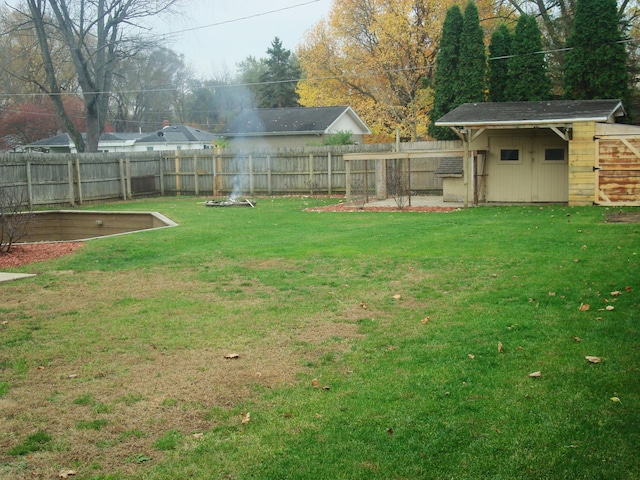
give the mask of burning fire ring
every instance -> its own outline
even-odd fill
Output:
[[[210,200],[204,203],[205,206],[212,207],[250,207],[255,208],[257,202],[253,200],[246,199],[242,200],[229,198],[228,199],[218,200]]]

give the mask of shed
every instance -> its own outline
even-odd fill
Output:
[[[300,107],[255,109],[243,111],[219,133],[230,141],[231,147],[258,147],[262,148],[277,147],[296,147],[322,143],[329,135],[341,132],[348,132],[352,134],[351,140],[357,143],[364,143],[364,136],[372,133],[367,126],[350,106],[330,106],[328,107]]]
[[[464,142],[463,176],[459,179],[465,203],[492,202],[526,203],[553,202],[575,205],[599,204],[640,205],[640,127],[615,123],[625,112],[621,101],[616,99],[599,100],[480,103],[463,104],[437,120],[435,125],[451,127]]]

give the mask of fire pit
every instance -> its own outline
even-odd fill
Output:
[[[250,207],[255,208],[256,204],[256,201],[247,199],[242,200],[234,198],[227,198],[229,199],[211,200],[204,203],[205,206],[212,207]]]

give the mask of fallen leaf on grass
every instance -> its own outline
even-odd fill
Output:
[[[38,371],[39,370],[44,370],[45,368],[44,366],[40,365],[36,367]]]
[[[612,397],[611,396],[610,400],[616,403],[621,403],[621,400],[616,396]]]
[[[588,311],[590,309],[590,305],[588,304],[581,303],[579,307],[579,311]]]
[[[609,294],[613,297],[616,297],[622,294],[621,293],[620,291],[614,291]]]
[[[611,305],[607,305],[605,308],[605,310],[610,311],[614,310],[615,308],[615,307]]]
[[[311,383],[313,388],[318,388],[320,387],[320,383],[318,379],[316,378],[314,378]]]
[[[528,376],[532,378],[537,378],[541,377],[541,371],[535,371],[537,372],[530,373]]]
[[[9,323],[9,322],[5,320],[6,321],[2,321],[1,324],[4,325],[8,325]]]
[[[197,432],[199,433],[195,433],[191,436],[194,438],[199,439],[203,438],[204,434],[205,433]]]
[[[626,286],[625,289],[626,292],[630,292],[632,291],[632,287],[630,286]]]
[[[421,321],[422,324],[425,324],[429,322],[430,321],[430,317],[426,316],[428,317],[423,318]]]
[[[498,342],[498,352],[500,353],[504,353],[504,348],[502,342]]]
[[[360,307],[366,310],[368,308],[366,303],[363,301],[360,302]]]
[[[60,473],[58,475],[59,478],[68,478],[69,476],[73,476],[77,474],[77,471],[73,470],[63,470],[65,471],[60,471]]]
[[[599,363],[603,360],[602,359],[601,357],[593,356],[585,356],[585,359],[591,363]]]
[[[394,297],[393,298],[397,300],[401,298],[401,295],[400,294],[396,294],[392,296]]]
[[[224,356],[225,359],[237,359],[239,358],[239,354],[235,353],[231,353]]]
[[[556,292],[552,292],[550,291],[549,290],[548,295],[554,297],[556,296]]]
[[[468,354],[468,357],[471,359],[475,359],[475,355],[472,354]]]
[[[574,341],[579,343],[579,341],[580,343],[582,339],[579,337],[573,337],[573,339]]]
[[[247,413],[243,415],[241,413],[241,424],[246,424],[250,422],[251,417],[250,412],[247,412]]]
[[[584,250],[588,249],[587,248],[587,245],[582,245],[581,249],[582,248]]]
[[[388,428],[387,430],[387,434],[389,435],[393,435],[393,433],[394,433],[392,428]]]

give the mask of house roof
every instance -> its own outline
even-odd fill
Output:
[[[152,133],[110,132],[101,134],[99,142],[103,144],[109,142],[134,143],[162,143],[183,144],[195,142],[202,143],[209,143],[217,138],[217,135],[185,125],[170,125]],[[69,147],[73,145],[71,138],[66,132],[65,133],[31,143],[26,147],[33,148]],[[83,132],[83,138],[87,138]]]
[[[212,133],[191,127],[187,125],[169,125],[152,133],[143,135],[136,143],[178,143],[201,142],[211,142],[219,137]]]
[[[449,112],[435,122],[435,126],[448,126],[452,127],[463,126],[472,127],[537,125],[570,123],[580,121],[608,122],[613,123],[616,117],[624,116],[625,112],[621,101],[616,99],[606,100],[565,100],[551,101],[466,103]]]
[[[331,129],[343,116],[347,115],[357,124],[361,131],[356,133],[372,133],[350,106],[330,106],[328,107],[303,107],[275,108],[246,110],[241,113],[223,129],[220,133],[227,136],[250,136],[320,134],[328,133]]]

